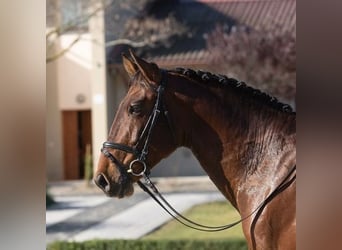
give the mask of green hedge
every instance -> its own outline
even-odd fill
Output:
[[[55,203],[55,202],[50,194],[46,191],[46,207],[48,207]]]
[[[181,240],[177,241],[173,240],[91,240],[93,241],[77,242],[55,242],[48,245],[47,250],[194,250],[246,250],[247,246],[244,240]]]

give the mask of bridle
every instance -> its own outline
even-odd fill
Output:
[[[157,123],[158,117],[162,114],[166,117],[170,130],[174,137],[174,132],[168,110],[167,110],[162,98],[167,82],[167,71],[162,70],[162,79],[157,89],[155,90],[157,95],[154,107],[142,132],[137,142],[133,147],[118,143],[108,141],[104,142],[101,151],[105,156],[111,160],[118,169],[120,173],[120,182],[125,183],[128,179],[128,174],[138,177],[144,177],[146,185],[139,180],[137,182],[140,188],[146,192],[172,217],[182,224],[196,230],[210,232],[215,232],[228,229],[240,223],[250,217],[255,213],[266,206],[274,197],[283,191],[295,181],[296,177],[296,165],[294,166],[283,180],[273,192],[272,192],[248,215],[235,222],[226,225],[218,226],[208,226],[197,223],[185,217],[173,208],[162,195],[150,179],[150,169],[147,168],[145,160],[148,154],[148,148],[153,129]],[[129,167],[127,168],[107,150],[108,148],[123,151],[134,155],[136,159],[130,162]],[[133,170],[135,164],[142,166],[142,170],[138,171]],[[143,143],[141,151],[137,148]]]
[[[119,169],[120,173],[128,173],[138,177],[140,176],[149,175],[149,170],[146,165],[146,158],[148,154],[148,148],[153,129],[155,126],[159,116],[161,113],[165,115],[167,119],[169,126],[173,134],[173,131],[168,112],[162,100],[163,93],[166,86],[166,71],[162,71],[162,79],[159,86],[155,90],[157,95],[156,99],[155,104],[146,124],[139,137],[135,145],[132,147],[122,144],[107,141],[103,143],[103,148],[102,146],[101,152],[113,162]],[[136,159],[130,162],[128,169],[107,150],[107,148],[115,149],[123,151],[135,155]],[[136,172],[134,169],[134,165],[142,165],[142,170]],[[141,151],[137,148],[143,144]]]

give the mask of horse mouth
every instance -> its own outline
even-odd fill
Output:
[[[128,180],[123,183],[117,183],[109,181],[109,179],[103,174],[101,173],[94,178],[94,183],[109,197],[124,198],[132,195],[134,191],[133,185],[131,181],[129,180]]]

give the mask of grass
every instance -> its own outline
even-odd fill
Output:
[[[146,236],[142,239],[153,240],[176,240],[199,239],[218,240],[220,239],[225,240],[230,239],[239,240],[244,239],[241,224],[239,224],[230,229],[219,232],[202,232],[194,230],[185,226],[174,220],[172,220],[157,230]],[[195,206],[184,214],[186,217],[198,223],[210,226],[216,226],[228,224],[237,221],[240,217],[236,210],[231,205],[226,202],[213,202]]]

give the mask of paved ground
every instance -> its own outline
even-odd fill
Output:
[[[69,240],[82,241],[96,238],[117,239],[137,239],[149,233],[159,227],[170,219],[170,216],[164,211],[146,194],[136,186],[135,193],[131,197],[122,199],[108,198],[96,187],[93,184],[87,185],[82,181],[67,181],[67,182],[48,183],[48,190],[53,196],[57,203],[47,209],[46,214],[46,242],[49,243],[56,240]],[[220,200],[224,200],[223,196],[219,193],[208,177],[203,177],[154,178],[153,181],[173,206],[181,212],[185,211],[194,205],[211,201]]]

